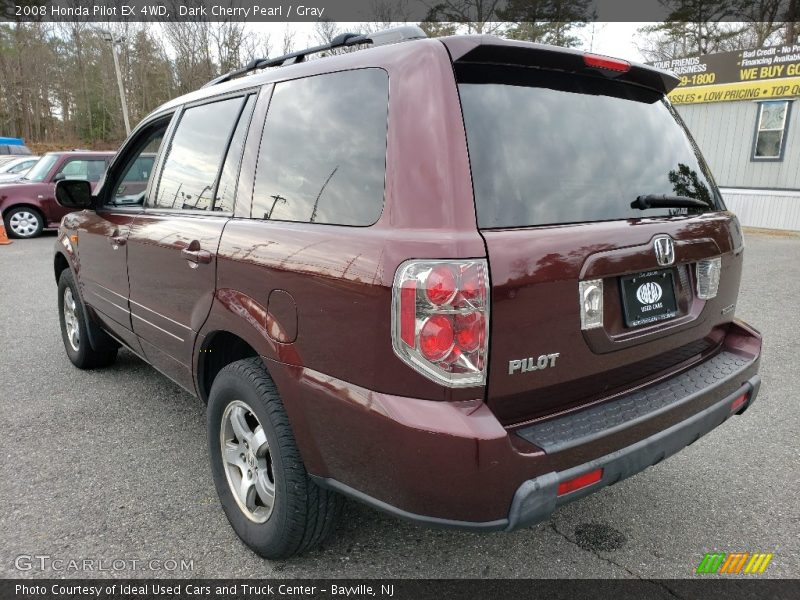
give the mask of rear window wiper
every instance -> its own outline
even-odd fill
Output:
[[[631,207],[643,210],[654,208],[710,208],[709,204],[701,200],[686,196],[672,195],[642,195],[637,197],[635,201],[631,203]]]

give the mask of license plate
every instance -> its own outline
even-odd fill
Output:
[[[659,270],[624,276],[620,278],[626,325],[632,327],[648,324],[674,317],[678,314],[674,285],[673,272],[669,270]]]

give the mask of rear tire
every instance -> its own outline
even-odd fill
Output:
[[[118,347],[111,346],[107,349],[99,351],[92,348],[87,327],[93,327],[92,335],[95,339],[107,335],[93,323],[87,321],[85,309],[80,298],[73,274],[70,269],[64,269],[59,277],[58,290],[58,307],[62,338],[66,352],[71,362],[80,369],[102,368],[110,365],[116,361]]]
[[[343,498],[336,493],[319,487],[308,475],[296,444],[292,428],[280,397],[260,358],[254,357],[233,362],[222,369],[215,378],[210,392],[207,417],[209,449],[213,479],[224,511],[233,529],[245,544],[262,557],[270,559],[284,559],[304,552],[322,543],[330,534],[341,511]]]

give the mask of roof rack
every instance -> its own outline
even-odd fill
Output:
[[[337,36],[328,44],[317,46],[294,52],[274,58],[268,58],[254,59],[244,67],[230,72],[214,79],[201,86],[204,88],[223,83],[256,70],[303,62],[306,56],[338,48],[370,43],[375,46],[385,45],[414,39],[427,38],[426,34],[419,26],[409,25],[382,30],[371,34],[344,33]]]

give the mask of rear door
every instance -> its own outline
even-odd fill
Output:
[[[148,360],[163,372],[188,389],[192,389],[191,364],[194,337],[208,315],[215,290],[216,258],[221,233],[233,212],[232,198],[219,183],[221,176],[226,182],[238,168],[242,146],[254,101],[252,96],[239,95],[187,107],[177,116],[177,123],[159,169],[157,189],[148,199],[144,212],[136,218],[127,241],[132,325]]]
[[[505,423],[516,423],[573,408],[623,392],[701,358],[719,343],[737,295],[741,265],[741,237],[734,217],[727,212],[702,157],[661,92],[588,73],[569,73],[509,66],[457,67],[472,172],[478,224],[486,243],[492,281],[489,404]],[[698,297],[698,263],[721,257],[720,291],[712,300]],[[665,207],[642,210],[631,206],[641,195],[681,196],[701,201],[698,208]]]

